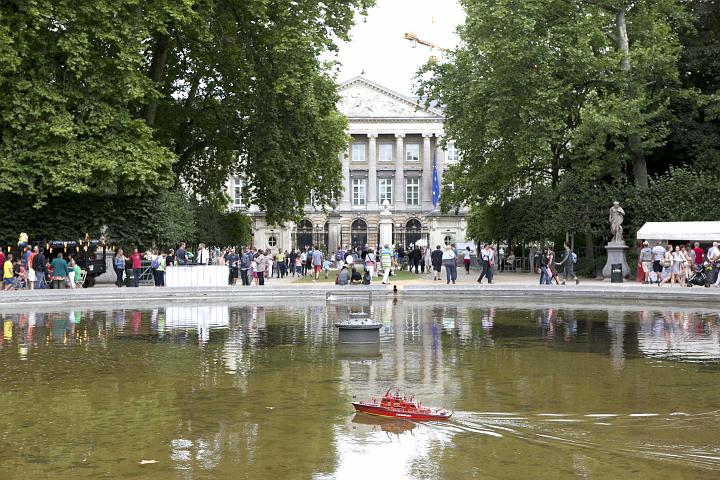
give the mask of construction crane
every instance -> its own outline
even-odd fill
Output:
[[[437,49],[444,53],[449,50],[440,46],[429,41],[424,40],[420,38],[413,32],[408,32],[404,34],[404,38],[412,42],[412,47],[415,48],[419,42],[419,44],[424,45],[430,47],[431,51]],[[431,54],[429,61],[432,62],[437,62],[437,56]]]

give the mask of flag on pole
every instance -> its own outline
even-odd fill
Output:
[[[440,195],[440,186],[438,174],[437,169],[436,157],[436,153],[434,151],[433,158],[433,162],[432,185],[432,196],[433,204],[435,208],[437,207]]]

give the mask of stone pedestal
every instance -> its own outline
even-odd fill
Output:
[[[385,210],[380,213],[379,228],[379,247],[383,248],[385,244],[389,245],[391,248],[393,243],[392,234],[392,230],[393,224],[392,215],[389,211]]]
[[[333,254],[331,253],[336,252],[340,245],[341,227],[340,221],[341,217],[339,213],[333,211],[328,214],[328,254]]]
[[[610,278],[611,272],[611,264],[622,264],[622,269],[623,277],[626,278],[630,275],[630,269],[627,263],[626,256],[626,252],[628,248],[624,243],[610,242],[605,247],[607,254],[607,260],[605,265],[602,270],[602,274],[604,278]]]

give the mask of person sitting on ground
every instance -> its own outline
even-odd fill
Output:
[[[350,280],[350,276],[349,274],[347,265],[344,265],[340,270],[337,277],[337,284],[340,285],[348,285]]]

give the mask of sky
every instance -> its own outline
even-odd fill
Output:
[[[338,58],[341,63],[338,80],[342,82],[358,75],[364,70],[366,78],[398,92],[410,96],[414,95],[413,86],[413,79],[418,68],[426,62],[432,54],[441,57],[441,52],[419,44],[414,49],[411,42],[403,38],[405,32],[415,32],[418,37],[446,48],[454,48],[458,41],[454,28],[464,20],[464,12],[456,0],[377,0],[376,6],[368,11],[367,17],[357,16],[355,26],[351,31],[351,42],[341,44]]]

